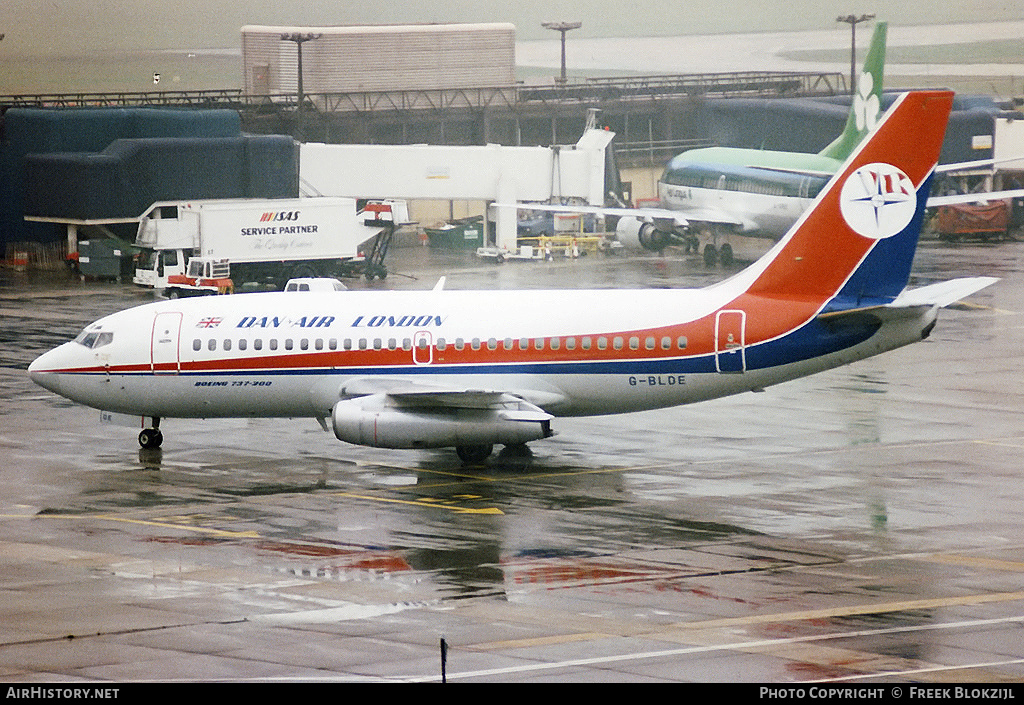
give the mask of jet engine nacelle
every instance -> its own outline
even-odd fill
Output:
[[[550,416],[535,407],[527,411],[504,408],[459,408],[444,406],[397,406],[388,404],[383,394],[336,402],[332,412],[332,424],[336,436],[339,440],[363,446],[399,449],[452,447],[498,444],[520,444],[551,436]]]
[[[627,247],[638,248],[654,251],[660,251],[672,243],[674,234],[658,229],[653,223],[641,221],[634,217],[628,216],[620,219],[616,227],[616,235],[620,243]]]

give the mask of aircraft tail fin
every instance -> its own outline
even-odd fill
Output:
[[[878,22],[875,27],[873,36],[857,83],[845,129],[838,138],[821,151],[820,155],[844,161],[877,123],[881,115],[881,103],[887,36],[887,22]]]
[[[902,94],[876,128],[854,152],[783,239],[744,275],[753,277],[746,293],[775,298],[799,299],[834,309],[891,303],[907,285],[929,194],[930,183],[940,152],[953,97],[950,91],[924,91]]]

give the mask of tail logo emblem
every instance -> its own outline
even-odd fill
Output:
[[[859,235],[876,240],[891,237],[901,232],[913,220],[917,207],[916,191],[910,178],[901,170],[894,166],[883,163],[872,163],[856,169],[847,179],[840,192],[840,210],[845,221]]]

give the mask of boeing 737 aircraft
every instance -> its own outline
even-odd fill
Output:
[[[965,278],[905,291],[952,100],[950,92],[932,91],[901,95],[875,131],[850,157],[786,236],[756,263],[730,278],[700,290],[455,291],[365,291],[255,293],[160,301],[113,314],[92,323],[74,340],[40,356],[28,367],[32,380],[59,395],[99,409],[142,417],[141,445],[159,446],[161,419],[224,417],[309,417],[332,429],[339,440],[373,447],[402,448],[454,447],[465,462],[482,462],[496,444],[517,445],[550,436],[555,416],[611,414],[678,405],[754,390],[849,363],[923,339],[934,327],[939,309],[992,284],[992,277]]]

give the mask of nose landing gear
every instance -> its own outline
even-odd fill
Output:
[[[152,427],[143,429],[139,434],[138,439],[140,446],[145,449],[155,449],[161,446],[163,439],[162,433],[159,428],[160,421],[160,417],[153,417],[152,421],[153,423]]]

